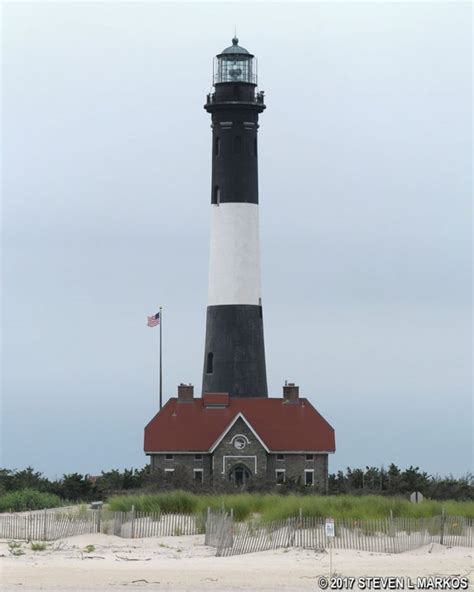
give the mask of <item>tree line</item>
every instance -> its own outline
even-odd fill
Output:
[[[329,493],[336,494],[355,494],[376,493],[384,495],[406,495],[416,491],[420,492],[427,498],[438,500],[452,499],[461,501],[474,499],[474,476],[471,474],[458,478],[452,476],[442,477],[438,475],[431,475],[413,466],[403,470],[392,463],[387,469],[367,466],[364,470],[359,468],[353,469],[347,468],[345,472],[341,471],[329,475],[329,481],[328,485]]]
[[[438,500],[474,500],[474,476],[470,474],[459,478],[433,476],[413,466],[402,470],[392,463],[387,469],[374,467],[348,469],[329,475],[327,494],[344,494],[359,495],[370,494],[406,496],[414,491],[419,491],[427,498]],[[98,476],[76,473],[64,474],[61,479],[51,480],[31,467],[21,470],[0,469],[0,496],[16,491],[31,490],[57,495],[61,499],[73,502],[80,501],[102,500],[113,494],[139,490],[152,491],[161,489],[161,484],[147,466],[141,469],[132,469],[104,471]],[[308,488],[294,488],[304,492],[311,492]],[[283,492],[291,492],[291,486],[286,486]]]

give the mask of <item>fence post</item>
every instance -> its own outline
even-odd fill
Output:
[[[131,514],[131,537],[132,539],[135,538],[135,507],[136,506],[132,505]]]
[[[44,512],[44,517],[43,536],[43,540],[46,541],[47,539],[47,510],[45,507]]]
[[[100,533],[101,527],[101,507],[100,507],[96,510],[97,514],[97,533]]]
[[[234,511],[232,507],[230,510],[230,517],[232,521],[234,516]]]
[[[445,522],[446,520],[445,509],[443,505],[442,510],[441,520],[440,533],[440,544],[443,545],[444,543]]]

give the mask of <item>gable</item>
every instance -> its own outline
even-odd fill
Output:
[[[228,444],[232,444],[233,439],[240,434],[247,439],[247,444],[255,440],[267,453],[269,449],[242,413],[240,413],[234,417],[231,423],[230,423],[211,447],[209,452],[213,453],[224,440]]]

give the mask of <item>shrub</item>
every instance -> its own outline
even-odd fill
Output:
[[[43,542],[31,542],[31,549],[34,551],[43,551],[47,549],[47,544]]]
[[[60,499],[57,495],[26,488],[21,490],[9,492],[0,497],[0,512],[5,512],[12,511],[16,512],[56,507],[63,505]]]
[[[8,544],[8,548],[10,553],[15,556],[18,556],[26,554],[25,553],[20,542],[14,541],[10,541]]]

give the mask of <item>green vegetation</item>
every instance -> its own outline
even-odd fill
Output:
[[[21,490],[9,492],[1,496],[0,497],[0,512],[5,512],[12,511],[17,512],[31,510],[36,510],[45,508],[49,508],[61,506],[63,503],[57,495],[26,488]]]
[[[230,494],[221,498],[215,495],[211,487],[204,484],[196,485],[191,489],[197,494],[198,501],[188,494],[178,495],[175,491],[190,485],[179,479],[178,470],[172,483],[167,483],[158,471],[151,473],[147,466],[141,469],[110,470],[93,477],[89,475],[76,473],[64,474],[61,479],[50,480],[31,467],[21,470],[0,469],[0,511],[37,509],[74,503],[104,500],[114,495],[136,494],[140,501],[135,508],[150,511],[158,506],[163,511],[193,512],[202,510],[200,500],[207,496],[210,505],[223,502],[229,505],[231,498],[236,516],[246,515],[248,503],[243,495],[235,495],[231,484],[222,485],[220,491]],[[446,500],[447,506],[451,500],[470,502],[474,500],[474,476],[470,474],[461,477],[430,475],[413,465],[403,470],[391,463],[388,468],[380,467],[351,468],[328,475],[328,491],[330,495],[376,495],[392,497],[401,497],[419,490],[424,497],[433,500]],[[286,484],[277,488],[274,484],[248,484],[247,491],[252,493],[252,512],[260,512],[259,506],[270,494],[263,496],[258,491],[279,493],[278,500],[282,494],[308,494],[308,488],[289,479]],[[144,499],[143,494],[155,494],[161,496],[158,503],[147,495]]]
[[[90,544],[86,545],[85,549],[84,549],[86,553],[90,553],[94,552],[96,548],[95,547],[93,544]]]
[[[31,549],[34,551],[42,551],[46,550],[48,546],[47,543],[41,542],[33,542],[32,540],[31,545]]]
[[[257,494],[246,493],[225,495],[199,495],[182,491],[164,493],[116,496],[109,499],[108,508],[112,511],[130,511],[134,505],[136,511],[172,513],[189,513],[204,516],[208,507],[215,511],[224,508],[229,511],[232,507],[236,521],[248,520],[257,515],[264,521],[283,519],[298,515],[301,507],[304,517],[327,517],[360,519],[389,517],[391,510],[394,517],[429,517],[441,514],[443,509],[447,514],[474,518],[474,502],[439,501],[425,500],[419,504],[413,504],[405,498],[371,495],[359,496],[341,495],[340,496]]]
[[[10,541],[8,544],[8,548],[10,553],[15,556],[20,556],[25,554],[25,552],[22,548],[22,544],[20,542],[14,541]]]

